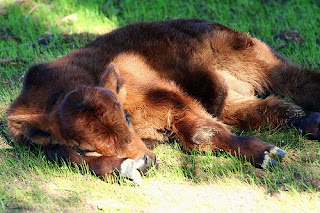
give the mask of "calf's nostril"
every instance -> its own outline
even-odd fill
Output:
[[[143,158],[144,164],[148,166],[149,166],[150,162],[150,159],[148,155],[146,153]]]
[[[137,160],[136,161],[136,165],[138,170],[143,174],[145,174],[149,166],[148,163],[148,156],[146,153],[143,157]]]
[[[141,173],[145,175],[150,167],[154,164],[157,169],[157,167],[158,164],[155,157],[151,157],[150,155],[146,154],[145,155],[137,160],[136,161],[136,167],[140,172]]]

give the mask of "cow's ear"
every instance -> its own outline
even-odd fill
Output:
[[[100,86],[108,89],[114,93],[114,94],[118,94],[119,92],[121,87],[120,74],[114,63],[110,63],[106,69],[106,70],[102,77],[101,78],[100,82]]]
[[[47,144],[49,140],[48,138],[51,134],[51,126],[49,116],[46,114],[22,114],[20,115],[9,115],[8,118],[8,127],[13,136],[19,140],[19,138],[23,137],[38,144],[47,145]]]

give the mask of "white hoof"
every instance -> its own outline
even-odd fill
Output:
[[[263,162],[261,166],[262,168],[266,169],[272,166],[276,166],[278,164],[278,160],[281,160],[287,153],[287,152],[277,147],[273,147],[270,151],[265,151],[265,156]]]
[[[141,175],[137,168],[136,162],[133,160],[129,158],[128,158],[121,164],[120,171],[121,175],[126,178],[133,182],[134,184],[141,185],[142,179]]]

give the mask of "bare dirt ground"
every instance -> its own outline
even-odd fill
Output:
[[[160,182],[157,180],[148,179],[143,185],[139,187],[124,188],[120,189],[126,191],[130,194],[136,193],[139,198],[135,204],[133,200],[126,200],[126,196],[121,196],[122,192],[118,191],[118,197],[105,199],[87,200],[85,205],[90,205],[93,209],[95,208],[112,212],[116,211],[123,212],[309,212],[320,212],[320,198],[318,193],[312,195],[305,193],[281,192],[271,195],[266,192],[263,188],[250,186],[250,185],[238,182],[234,180],[229,182],[220,182],[215,184],[205,185],[201,185],[184,182],[178,183]],[[140,198],[142,201],[140,206],[139,202]]]

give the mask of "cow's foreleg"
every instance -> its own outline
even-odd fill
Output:
[[[233,135],[223,124],[216,120],[201,116],[191,112],[185,112],[183,117],[178,120],[173,124],[186,150],[195,149],[206,150],[211,149],[209,150],[221,149],[225,151],[230,151],[234,155],[244,157],[252,162],[255,166],[265,168],[278,164],[277,160],[282,158],[285,156],[286,152],[272,144],[264,142],[254,137]]]
[[[150,158],[146,155],[140,159],[135,160],[128,158],[121,158],[114,156],[102,156],[101,154],[94,152],[87,152],[84,150],[80,150],[60,145],[56,145],[52,147],[46,147],[44,150],[46,154],[50,160],[56,160],[60,161],[62,160],[69,161],[78,165],[83,163],[87,163],[90,171],[100,177],[107,176],[111,175],[113,173],[120,174],[133,182],[137,184],[141,184],[141,174],[145,173],[148,168],[152,163]]]

